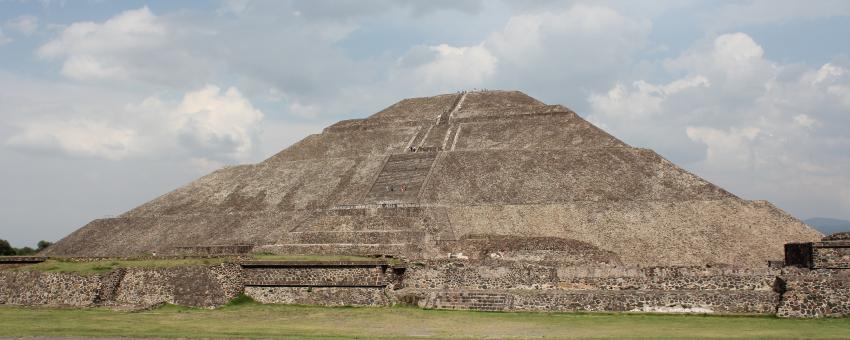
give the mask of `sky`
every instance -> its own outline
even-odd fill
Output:
[[[453,0],[295,1],[48,1],[0,0],[0,217],[0,237],[17,246],[33,245],[39,240],[57,240],[94,219],[117,215],[223,166],[257,162],[336,121],[367,116],[402,99],[478,88],[519,90],[550,104],[561,104],[633,146],[653,149],[669,160],[743,198],[768,200],[798,218],[823,217],[850,218],[850,1],[685,1],[463,1]]]

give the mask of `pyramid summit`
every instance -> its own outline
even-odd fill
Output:
[[[477,91],[402,100],[367,118],[341,121],[296,143],[260,163],[223,168],[114,218],[94,220],[44,251],[48,256],[132,256],[147,254],[215,253],[224,249],[285,254],[382,254],[426,259],[493,254],[500,256],[531,257],[578,264],[595,262],[633,266],[685,266],[715,264],[761,267],[769,260],[783,259],[783,245],[790,242],[815,242],[823,235],[767,202],[744,200],[672,163],[651,150],[632,147],[593,125],[562,105],[547,105],[518,91]]]

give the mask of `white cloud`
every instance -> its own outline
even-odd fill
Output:
[[[818,121],[805,114],[800,114],[793,117],[794,122],[800,126],[807,128],[811,128],[815,126],[818,122]]]
[[[673,81],[665,85],[654,85],[641,80],[634,82],[630,88],[618,83],[605,94],[592,94],[588,100],[595,115],[603,115],[620,119],[634,119],[662,113],[662,105],[669,96],[694,88],[710,87],[710,81],[705,77],[698,75]]]
[[[746,168],[754,159],[752,144],[759,136],[762,131],[758,127],[732,128],[726,130],[704,127],[686,127],[686,133],[689,138],[695,141],[703,143],[707,146],[706,157],[706,161],[710,163],[714,166],[722,166],[728,168]]]
[[[578,100],[585,89],[612,80],[617,71],[623,69],[639,50],[644,46],[652,25],[649,21],[626,16],[608,7],[576,4],[568,7],[517,14],[510,17],[502,27],[479,42],[462,46],[443,44],[413,47],[400,59],[393,71],[389,87],[406,86],[416,88],[418,94],[452,91],[465,88],[514,88],[521,84],[523,90],[538,94],[556,94],[564,100]]]
[[[591,121],[603,123],[609,131],[631,143],[656,149],[675,160],[687,160],[683,165],[747,198],[755,199],[770,198],[798,213],[805,212],[810,216],[837,209],[850,209],[850,201],[844,193],[850,192],[850,154],[838,150],[850,147],[850,140],[845,136],[850,127],[844,92],[850,85],[850,75],[844,68],[830,62],[817,68],[776,62],[765,58],[764,48],[743,32],[719,35],[711,41],[697,44],[679,57],[663,61],[662,77],[685,74],[678,79],[664,85],[655,85],[643,80],[634,81],[630,87],[617,83],[608,92],[590,94],[588,101],[592,106]]]
[[[651,22],[625,16],[610,8],[577,4],[565,10],[523,14],[511,17],[503,29],[493,34],[487,39],[486,46],[502,59],[515,64],[526,66],[543,61],[560,61],[552,65],[562,65],[566,63],[582,64],[582,68],[604,68],[613,62],[629,60],[634,50],[642,46],[651,28]]]
[[[402,70],[410,79],[408,81],[419,84],[416,86],[427,89],[439,89],[444,90],[454,88],[462,88],[481,83],[494,74],[498,59],[482,46],[456,47],[442,44],[435,46],[420,46],[411,50],[398,63],[403,67],[410,67]]]
[[[56,37],[39,47],[36,52],[39,57],[45,60],[60,60],[62,64],[62,75],[77,80],[88,80],[130,83],[173,84],[196,84],[204,75],[211,74],[213,69],[210,65],[208,59],[199,57],[203,53],[202,49],[193,49],[190,44],[193,40],[200,40],[213,33],[195,29],[190,25],[176,25],[166,18],[157,16],[146,7],[124,11],[101,23],[86,21],[73,23],[62,29]]]
[[[231,87],[222,93],[220,87],[208,85],[202,89],[186,94],[180,104],[173,112],[174,121],[179,138],[193,148],[201,149],[207,153],[225,155],[235,158],[243,158],[252,151],[257,128],[263,117],[263,113],[252,106],[235,87]]]
[[[212,160],[244,160],[253,155],[255,141],[259,133],[259,125],[263,118],[263,113],[255,108],[237,89],[232,87],[224,91],[213,85],[208,85],[203,88],[185,94],[179,103],[171,103],[156,97],[150,97],[137,104],[126,105],[122,111],[106,116],[74,116],[67,118],[48,116],[20,123],[15,133],[5,143],[13,147],[63,153],[72,156],[102,158],[116,160],[130,157],[155,155],[159,152],[173,154],[186,153],[194,158],[208,158]]]
[[[39,21],[37,17],[30,15],[22,15],[6,22],[4,25],[7,29],[13,30],[25,35],[30,35],[34,33],[38,30],[39,26]]]
[[[115,160],[123,158],[133,151],[136,135],[133,130],[113,127],[104,122],[85,119],[73,119],[68,121],[54,120],[45,120],[26,123],[21,128],[21,132],[13,136],[7,141],[8,145],[48,151],[57,151],[75,156],[92,157],[98,157]]]
[[[67,76],[79,79],[128,78],[135,72],[124,57],[136,50],[148,48],[165,48],[165,42],[169,37],[168,30],[146,6],[140,9],[126,11],[100,24],[92,22],[76,22],[65,28],[59,36],[40,47],[37,52],[42,58],[52,58],[65,57],[62,73]]]

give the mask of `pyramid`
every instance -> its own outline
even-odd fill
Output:
[[[429,259],[473,254],[482,247],[510,250],[552,246],[571,256],[598,256],[623,265],[652,266],[721,264],[763,267],[768,260],[782,259],[784,243],[817,241],[823,235],[767,202],[744,200],[666,160],[651,150],[632,147],[594,126],[563,105],[547,105],[518,91],[480,91],[405,99],[365,119],[344,120],[325,128],[321,134],[311,135],[258,164],[225,167],[114,218],[95,220],[45,250],[50,256],[135,256],[145,254],[177,254],[191,250],[236,246],[256,252],[283,254],[380,254]]]

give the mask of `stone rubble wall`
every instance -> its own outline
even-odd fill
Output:
[[[404,287],[422,289],[548,289],[575,290],[756,290],[771,291],[778,271],[714,268],[678,267],[660,267],[646,268],[624,267],[609,267],[604,271],[602,265],[595,270],[578,267],[566,267],[504,261],[484,261],[477,264],[461,261],[431,261],[422,267],[414,267],[405,274]]]
[[[685,291],[681,290],[627,291],[607,291],[601,290],[584,292],[570,291],[553,291],[544,293],[532,292],[521,292],[515,293],[514,304],[511,310],[528,311],[627,311],[655,312],[674,311],[707,313],[742,314],[772,314],[775,310],[778,295],[770,291]]]
[[[242,267],[234,262],[219,265],[164,268],[125,268],[98,275],[10,270],[0,272],[0,304],[87,307],[101,305],[122,305],[147,306],[165,303],[207,308],[223,305],[241,292],[263,303],[328,305],[383,306],[401,303],[417,305],[428,308],[520,311],[615,311],[774,314],[784,317],[850,316],[850,270],[805,269],[786,267],[781,270],[760,270],[723,267],[661,267],[647,268],[612,266],[591,268],[499,261],[434,260],[424,263],[412,263],[406,268],[384,268],[359,265],[341,266]]]
[[[281,268],[248,268],[244,269],[246,285],[263,286],[282,285],[297,286],[370,286],[383,285],[385,281],[383,273],[379,267],[285,267]]]
[[[447,260],[426,262],[408,269],[399,288],[394,294],[397,301],[429,308],[528,311],[625,311],[774,314],[780,294],[773,289],[779,270],[760,270],[725,267],[714,268],[698,267],[652,267],[648,268],[613,266],[565,266],[489,260],[485,261],[468,261]]]
[[[737,314],[773,314],[779,295],[764,291],[580,291],[534,290],[477,290],[455,291],[405,290],[398,293],[399,300],[426,308],[499,311],[589,312],[681,312]]]
[[[332,306],[387,306],[391,303],[384,288],[376,287],[270,287],[246,286],[244,294],[261,303],[278,304],[298,304]]]
[[[167,303],[197,307],[213,307],[225,304],[242,292],[242,275],[240,267],[236,264],[223,264],[215,266],[199,266],[147,269],[128,269],[118,287],[114,301],[119,304],[138,305],[153,305],[161,303]]]
[[[786,267],[781,277],[782,282],[786,288],[776,314],[781,317],[837,317],[850,316],[850,270],[832,270],[792,268]]]
[[[224,304],[243,292],[242,274],[239,266],[235,264],[223,264],[214,266],[200,266],[165,268],[120,268],[101,275],[82,275],[71,273],[50,273],[35,271],[0,271],[0,304],[88,307],[98,305],[119,305],[148,306],[166,303],[197,307],[214,307]]]
[[[36,306],[36,305],[85,307],[94,305],[101,286],[101,278],[96,275],[90,276],[62,273],[48,273],[32,271],[1,271],[0,276],[0,304]]]
[[[850,241],[832,241],[830,242],[817,242],[812,249],[813,254],[812,259],[814,268],[835,269],[850,269]]]

